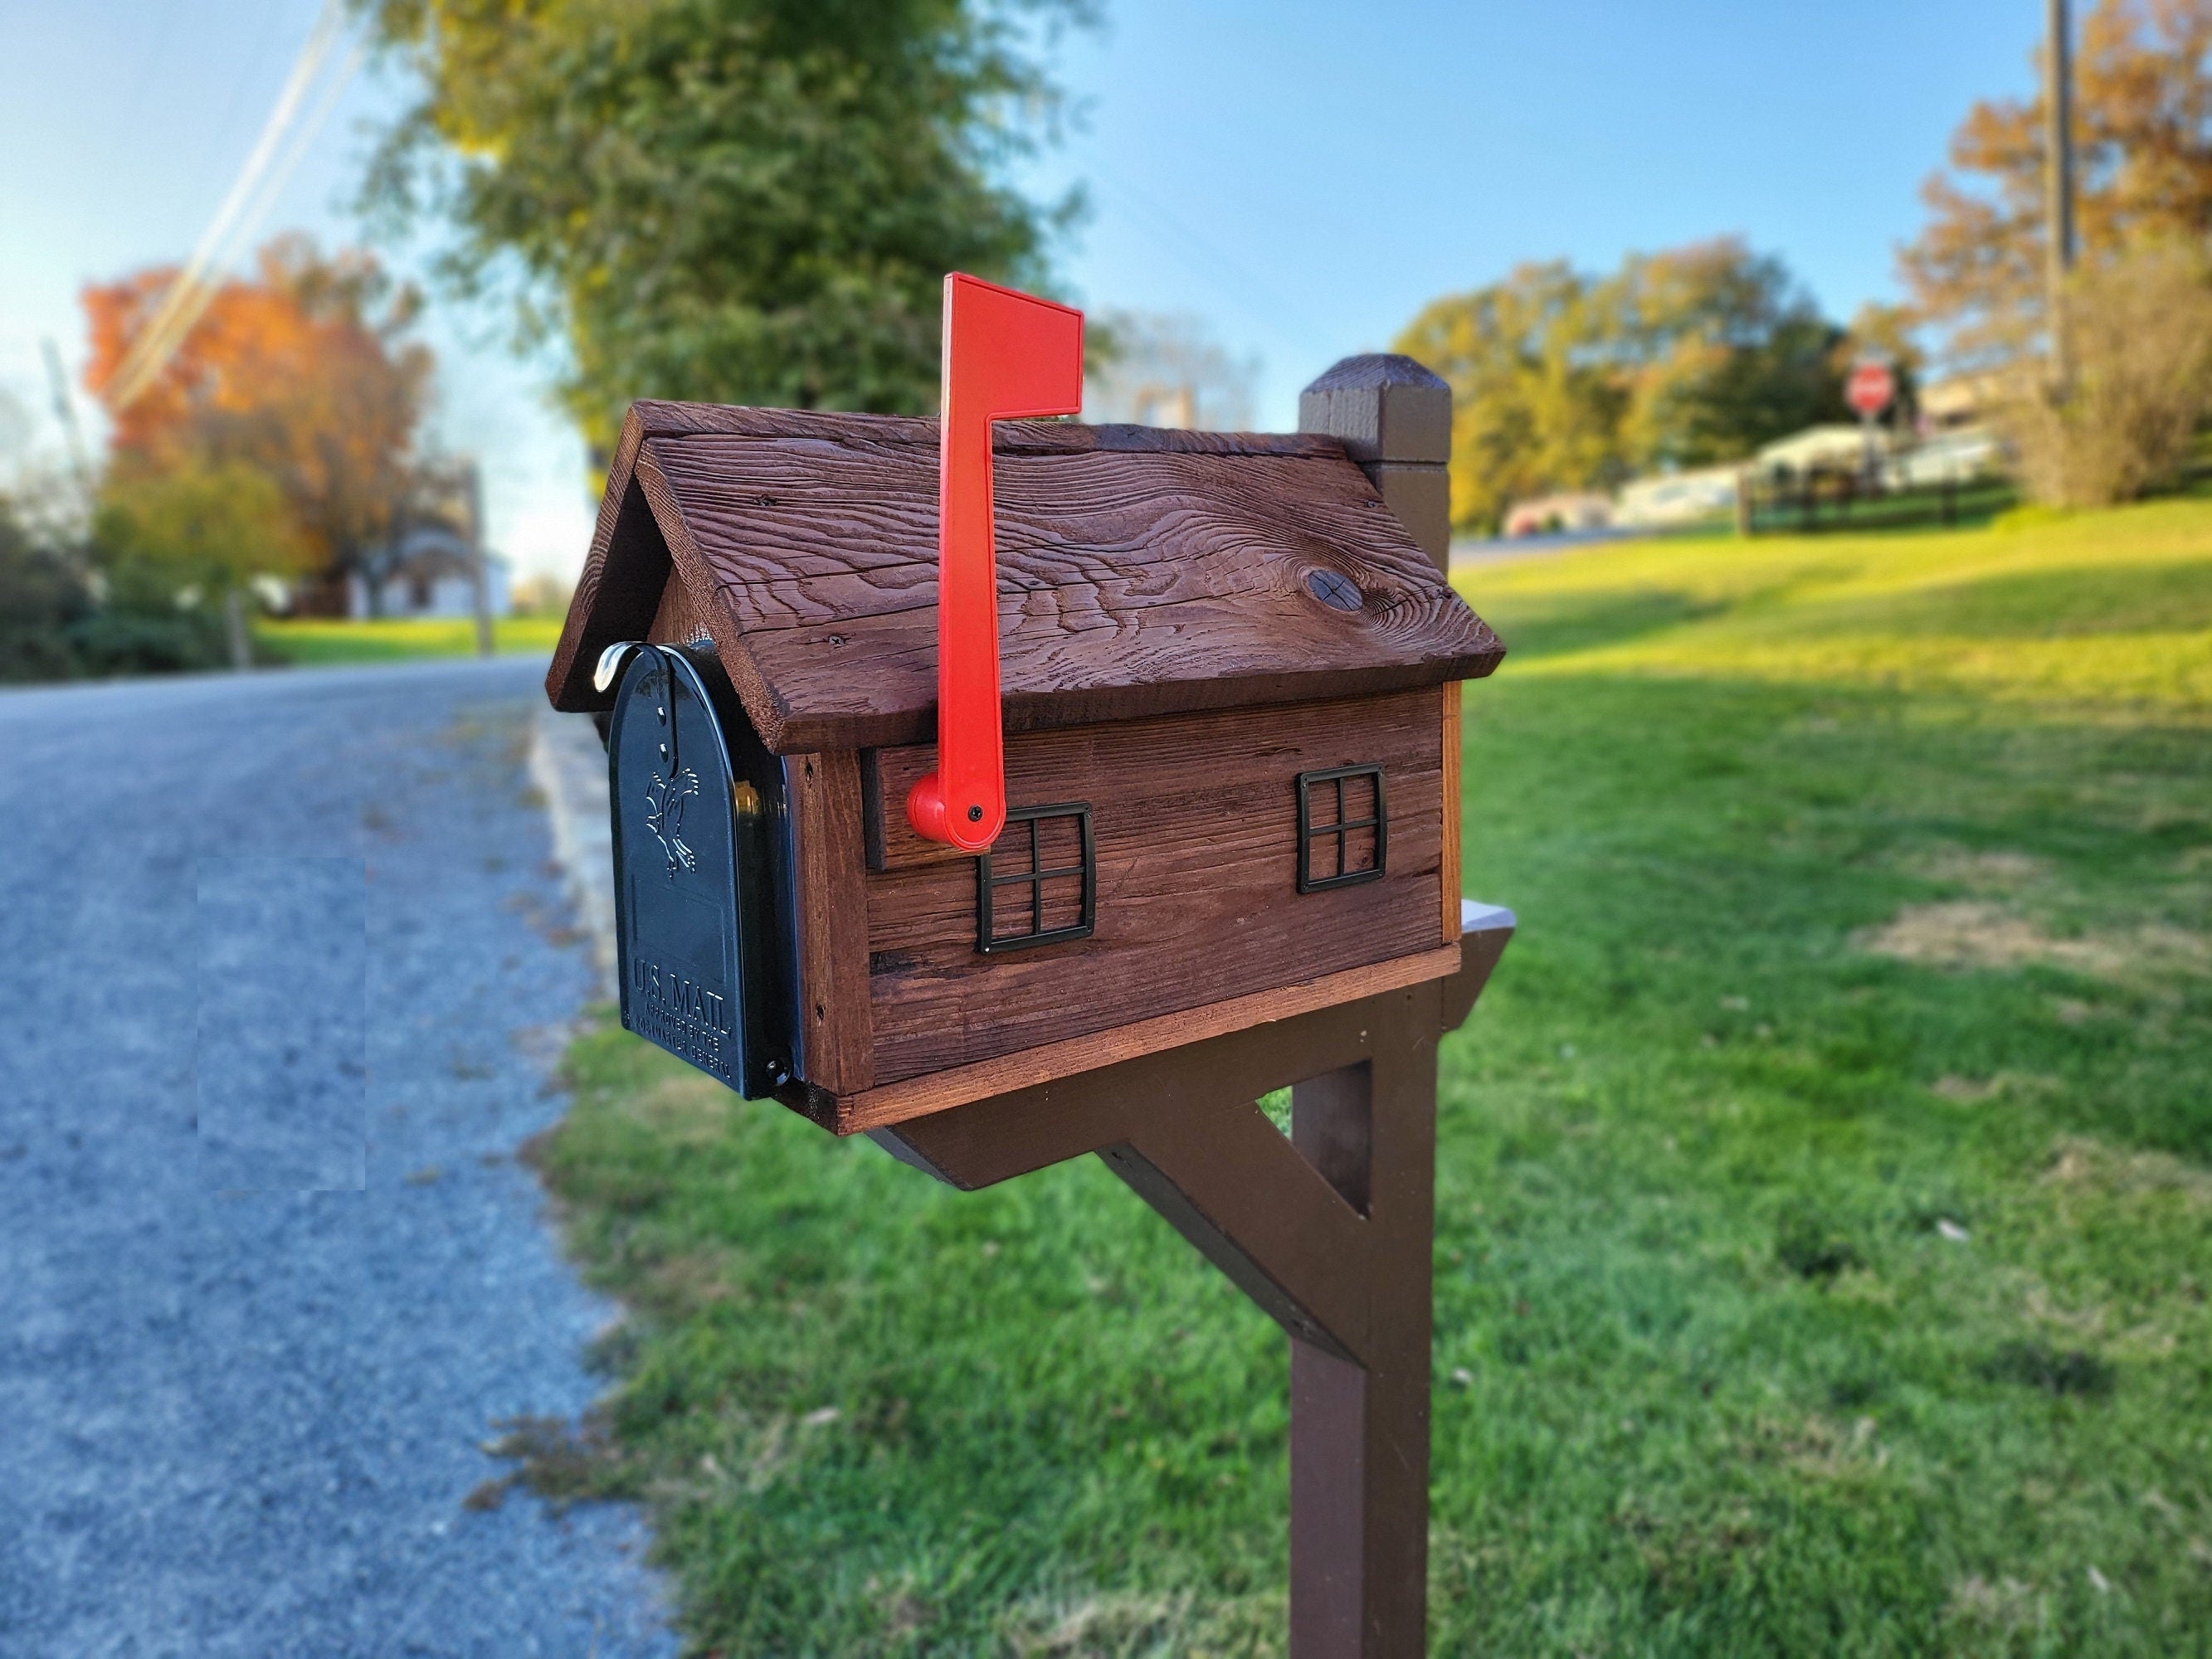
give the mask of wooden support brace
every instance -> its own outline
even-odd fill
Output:
[[[1291,1339],[1291,1659],[1408,1659],[1425,1651],[1437,1044],[1465,1018],[1514,931],[1510,910],[1463,902],[1461,969],[1453,975],[1058,1079],[872,1132],[887,1151],[956,1186],[972,1190],[1092,1151],[1285,1328]],[[1292,1089],[1292,1130],[1286,1139],[1256,1108],[1257,1096],[1288,1084]]]

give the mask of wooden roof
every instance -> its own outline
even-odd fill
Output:
[[[1497,637],[1449,587],[1334,438],[1001,422],[994,441],[1002,675],[1009,732],[1176,712],[1388,691],[1488,674],[1504,653]],[[627,416],[589,556],[547,679],[554,706],[576,711],[607,706],[590,676],[605,645],[647,636],[673,558],[761,738],[780,753],[926,741],[935,720],[937,424],[933,420],[638,402]]]

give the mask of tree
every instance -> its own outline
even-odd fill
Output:
[[[1755,255],[1736,239],[1721,238],[1647,256],[1631,255],[1617,275],[1597,290],[1598,312],[1607,324],[1608,353],[1619,360],[1629,390],[1621,440],[1630,464],[1638,471],[1701,466],[1739,459],[1761,444],[1842,412],[1842,379],[1835,358],[1843,331],[1823,318],[1778,258]]]
[[[189,457],[167,470],[123,473],[111,478],[94,517],[94,538],[112,588],[153,610],[165,597],[195,603],[204,597],[218,600],[225,617],[233,665],[242,669],[252,663],[245,623],[246,590],[256,577],[297,574],[310,552],[293,525],[283,492],[270,477],[241,461],[210,464]]]
[[[260,251],[256,279],[226,282],[158,376],[134,401],[118,406],[116,374],[175,272],[153,269],[82,293],[93,341],[87,383],[108,405],[113,425],[112,467],[119,479],[137,479],[179,470],[200,475],[234,464],[251,469],[282,492],[275,510],[288,517],[306,550],[305,568],[368,574],[386,549],[414,486],[414,449],[434,365],[428,349],[405,337],[419,304],[412,291],[393,284],[370,255],[349,251],[325,259],[305,238],[283,237]]]
[[[2141,243],[2199,240],[2212,231],[2212,0],[2101,0],[2083,21],[2075,59],[2076,228],[2082,258],[2092,264]],[[2033,99],[1978,100],[1950,142],[1950,173],[1938,173],[1923,187],[1931,220],[1899,258],[1902,273],[1918,313],[1946,332],[1949,354],[1964,364],[2002,362],[2031,348],[2041,331],[2043,308],[2045,106],[2040,91]]]
[[[1822,319],[1778,258],[1755,255],[1739,240],[1726,237],[1652,255],[1632,255],[1607,278],[1582,274],[1563,262],[1522,265],[1501,283],[1431,302],[1401,335],[1395,348],[1428,364],[1454,386],[1452,474],[1455,522],[1471,526],[1494,525],[1511,501],[1565,489],[1609,489],[1636,471],[1723,463],[1821,418],[1841,418],[1841,331]]]
[[[484,293],[517,266],[528,283],[518,313],[525,343],[561,335],[569,360],[562,397],[593,445],[611,448],[624,406],[641,396],[918,413],[935,404],[941,277],[952,268],[1036,286],[1054,218],[994,180],[995,166],[1033,138],[1054,94],[1024,47],[1038,29],[1089,17],[1090,0],[368,0],[380,40],[418,73],[425,94],[387,136],[368,195],[401,224],[434,209],[461,232],[447,268],[465,291]]]
[[[1512,500],[1559,489],[1609,486],[1626,472],[1617,435],[1626,392],[1594,351],[1602,331],[1595,318],[1589,282],[1561,261],[1519,266],[1501,283],[1431,302],[1400,336],[1394,348],[1422,361],[1451,384],[1455,402],[1450,467],[1455,522],[1471,526],[1495,524]]]

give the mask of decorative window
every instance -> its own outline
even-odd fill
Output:
[[[1385,873],[1387,822],[1382,768],[1371,765],[1306,772],[1297,775],[1297,890],[1303,894],[1377,880]]]
[[[990,953],[1089,938],[1095,932],[1096,866],[1090,805],[1081,803],[1012,808],[997,843],[978,859],[977,951]]]

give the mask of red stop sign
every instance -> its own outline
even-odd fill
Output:
[[[1894,374],[1887,364],[1878,362],[1866,362],[1855,366],[1849,375],[1845,390],[1848,404],[1861,416],[1870,417],[1880,414],[1893,401],[1896,388]]]

